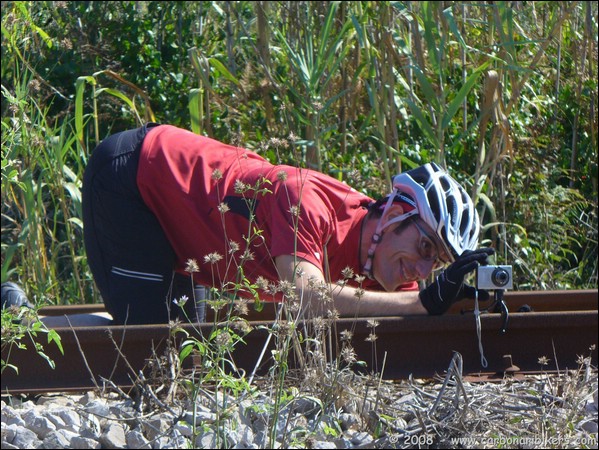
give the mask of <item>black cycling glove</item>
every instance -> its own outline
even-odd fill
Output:
[[[464,277],[479,266],[488,264],[488,257],[494,253],[494,249],[490,248],[482,248],[472,251],[467,250],[453,263],[438,276],[436,281],[421,291],[419,295],[422,304],[431,315],[439,315],[445,313],[451,306],[454,303],[465,298],[475,299],[476,288],[468,285],[464,283]],[[484,301],[489,300],[489,295],[487,291],[479,290],[479,300]]]

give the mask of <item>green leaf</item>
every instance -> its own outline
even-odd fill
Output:
[[[367,49],[370,47],[370,43],[366,34],[365,34],[363,25],[359,22],[357,17],[353,13],[351,17],[351,22],[352,22],[357,35],[360,47]]]
[[[332,28],[335,18],[335,14],[339,5],[340,1],[334,1],[329,3],[330,7],[323,27],[322,28],[320,39],[320,43],[318,53],[319,57],[322,58],[324,57],[326,50],[326,46],[329,41],[330,36]]]
[[[407,98],[406,101],[412,112],[424,135],[428,139],[435,149],[439,149],[439,143],[436,135],[431,125],[425,117],[422,111],[411,99]]]
[[[117,90],[110,88],[101,88],[96,91],[96,97],[97,97],[102,93],[106,92],[106,93],[115,97],[121,100],[127,104],[132,111],[136,111],[136,108],[132,100],[128,98],[125,94]]]
[[[48,356],[40,350],[38,348],[38,351],[37,351],[39,355],[40,356],[47,361],[48,365],[53,369],[55,369],[55,364],[53,360]]]
[[[202,128],[201,124],[203,111],[202,112],[203,97],[204,93],[203,89],[191,89],[188,95],[188,101],[192,131],[200,136],[202,133]]]
[[[440,70],[439,65],[438,57],[437,53],[442,50],[440,47],[440,42],[438,46],[435,34],[438,25],[433,16],[433,9],[438,7],[437,2],[429,1],[424,1],[420,3],[423,12],[422,16],[425,40],[427,47],[427,53],[434,73],[436,73]]]
[[[495,208],[493,203],[489,197],[485,194],[483,192],[479,192],[478,195],[478,199],[480,199],[489,211],[491,215],[491,220],[495,221],[497,216]],[[497,223],[493,224],[488,224],[483,227],[481,227],[481,231],[485,232],[484,231],[491,226],[497,225]]]
[[[213,57],[208,59],[208,60],[210,64],[211,65],[216,68],[216,70],[228,80],[238,86],[240,83],[238,79],[234,77],[222,62],[216,58]]]
[[[76,217],[72,217],[68,219],[69,222],[74,224],[75,225],[80,229],[83,230],[84,226],[82,220]]]
[[[457,40],[463,48],[468,48],[468,47],[461,34],[455,21],[454,15],[453,14],[452,7],[448,7],[442,12],[447,21],[450,29],[452,33],[453,33]]]
[[[32,29],[38,33],[49,49],[53,48],[53,44],[51,39],[47,33],[35,24],[31,23],[31,25]]]
[[[70,182],[66,182],[64,183],[63,184],[64,188],[68,191],[72,200],[77,203],[81,203],[82,200],[81,195],[81,191],[79,187],[74,183]]]
[[[5,368],[9,368],[15,371],[15,372],[18,376],[19,372],[18,367],[12,364],[5,363],[4,359],[3,361],[2,359],[2,370],[3,372]]]
[[[432,105],[434,109],[438,111],[440,106],[439,100],[436,92],[433,86],[427,78],[423,71],[420,67],[416,66],[412,66],[414,72],[420,84],[420,87],[425,96],[426,101]]]
[[[468,77],[464,84],[453,99],[448,105],[443,117],[442,124],[442,129],[445,130],[449,125],[451,121],[478,80],[483,71],[490,63],[487,61]]]
[[[191,353],[193,351],[194,347],[193,345],[188,345],[184,347],[183,347],[181,351],[180,350],[179,359],[180,361],[184,361]]]
[[[95,85],[97,80],[92,76],[83,76],[77,78],[76,83],[76,90],[75,113],[75,126],[77,138],[80,144],[84,147],[83,122],[84,115],[83,100],[83,96],[85,91],[85,87],[86,83],[91,83],[89,84]]]
[[[47,340],[48,338],[48,343],[54,342],[55,344],[58,348],[60,352],[64,355],[64,352],[60,336],[55,330],[51,329],[48,332]]]

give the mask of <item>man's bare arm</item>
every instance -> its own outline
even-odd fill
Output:
[[[418,291],[381,292],[375,291],[367,291],[348,286],[340,286],[331,283],[327,283],[320,269],[306,260],[299,259],[292,255],[283,255],[275,258],[275,263],[281,279],[296,283],[298,295],[302,304],[302,308],[309,308],[313,313],[322,314],[328,309],[333,309],[331,305],[327,307],[322,299],[322,295],[316,294],[317,286],[323,286],[328,287],[334,306],[339,315],[343,317],[366,316],[382,316],[427,314],[426,310],[422,305],[418,296]]]

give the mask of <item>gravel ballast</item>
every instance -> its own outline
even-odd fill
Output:
[[[194,403],[182,398],[169,405],[158,400],[144,403],[117,392],[45,395],[34,397],[2,397],[2,448],[75,448],[88,449],[111,448],[295,448],[508,448],[597,448],[597,370],[593,369],[556,375],[542,375],[517,381],[509,379],[492,383],[468,383],[455,376],[442,380],[412,380],[399,383],[353,378],[340,383],[333,395],[324,400],[306,390],[291,388],[288,397],[276,409],[268,392],[257,391],[243,398],[235,398],[205,390]]]

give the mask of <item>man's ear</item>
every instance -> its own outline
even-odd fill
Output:
[[[393,203],[389,208],[387,212],[385,223],[395,218],[404,214],[404,209],[401,205],[397,203]]]

